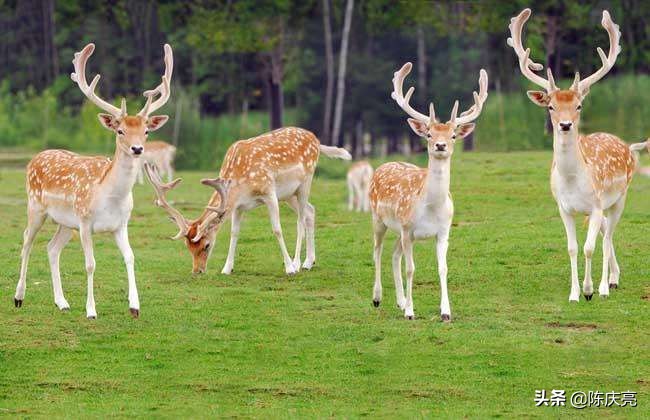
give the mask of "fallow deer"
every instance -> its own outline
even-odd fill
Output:
[[[176,152],[176,147],[166,142],[158,140],[147,141],[147,146],[141,159],[142,163],[147,162],[154,167],[161,175],[166,176],[168,182],[173,181],[173,163]],[[144,181],[143,174],[143,168],[138,173],[138,183],[142,185]]]
[[[459,102],[455,101],[449,121],[442,123],[436,119],[433,103],[430,104],[428,117],[408,105],[415,88],[410,88],[404,96],[402,87],[405,78],[410,72],[413,65],[409,62],[394,74],[392,98],[411,117],[406,120],[417,135],[426,139],[428,154],[428,168],[421,168],[405,162],[392,162],[381,165],[375,172],[370,185],[370,200],[373,220],[375,279],[373,294],[373,305],[379,306],[382,296],[381,271],[381,257],[384,237],[388,228],[400,234],[394,248],[392,261],[397,303],[407,319],[414,319],[412,289],[414,272],[413,241],[436,237],[438,268],[441,290],[441,318],[443,322],[451,322],[451,312],[447,290],[447,257],[448,241],[454,209],[449,189],[450,183],[450,166],[455,142],[471,133],[476,125],[471,122],[478,118],[488,94],[487,90],[488,80],[486,70],[480,70],[479,93],[474,92],[474,105],[457,117]],[[404,295],[401,265],[403,256],[406,263],[407,287]]]
[[[591,300],[593,293],[591,262],[599,230],[603,235],[603,263],[599,294],[604,297],[609,296],[609,288],[618,288],[620,271],[613,248],[613,234],[623,212],[627,191],[637,164],[636,152],[646,147],[645,142],[629,146],[616,136],[606,133],[580,134],[579,127],[582,104],[592,85],[605,76],[613,66],[621,49],[619,43],[620,36],[619,27],[612,20],[608,12],[603,10],[601,23],[609,35],[609,52],[607,56],[599,46],[597,50],[603,64],[593,75],[581,80],[579,73],[575,74],[574,82],[567,91],[556,86],[551,70],[547,68],[547,79],[535,73],[544,67],[530,59],[530,49],[524,49],[521,38],[524,25],[531,15],[531,9],[524,9],[519,15],[511,19],[508,43],[514,50],[518,58],[520,70],[527,79],[544,89],[544,91],[528,91],[528,95],[533,103],[548,110],[553,127],[553,162],[551,172],[551,189],[566,231],[571,269],[571,290],[568,301],[579,301],[580,289],[578,277],[577,258],[578,250],[575,219],[576,214],[586,214],[589,218],[588,234],[584,245],[585,263],[585,274],[583,286],[583,293],[586,300]]]
[[[193,258],[193,273],[203,273],[206,269],[208,259],[212,251],[218,230],[227,217],[231,217],[231,233],[229,251],[222,273],[230,274],[233,269],[237,242],[243,213],[264,204],[268,209],[273,232],[279,243],[286,273],[293,274],[300,270],[302,240],[306,235],[306,258],[302,267],[309,270],[315,262],[315,242],[314,238],[315,208],[308,202],[313,175],[321,152],[329,157],[350,160],[350,155],[345,149],[321,145],[313,133],[300,128],[288,127],[275,130],[247,140],[242,140],[231,145],[226,154],[220,172],[220,177],[215,179],[202,179],[202,183],[216,189],[202,214],[196,220],[188,220],[165,200],[165,193],[175,187],[180,179],[164,185],[150,165],[145,165],[145,171],[155,190],[157,198],[156,203],[167,211],[170,217],[178,226],[179,232],[173,239],[183,238]],[[298,216],[295,258],[291,259],[284,241],[279,216],[279,201],[286,201]]]
[[[374,170],[369,162],[364,160],[356,162],[350,167],[347,174],[348,194],[348,209],[353,210],[366,212],[370,209],[368,191]]]
[[[62,288],[59,267],[59,259],[61,252],[71,238],[73,230],[78,230],[85,257],[87,277],[87,292],[86,313],[89,320],[97,317],[93,289],[95,263],[93,251],[92,234],[96,232],[112,232],[126,265],[128,281],[128,297],[130,312],[135,317],[139,316],[140,306],[134,271],[134,256],[129,242],[127,226],[133,206],[132,189],[140,166],[139,159],[143,151],[148,133],[161,127],[168,119],[167,115],[150,116],[153,112],[165,104],[169,97],[173,63],[172,48],[168,45],[164,46],[165,71],[160,86],[143,94],[147,97],[145,105],[137,115],[128,115],[124,98],[119,109],[100,98],[94,91],[101,76],[97,74],[88,86],[85,73],[87,61],[96,47],[91,42],[80,52],[75,53],[71,78],[89,100],[106,112],[98,115],[101,125],[117,134],[114,158],[82,156],[65,150],[46,150],[36,155],[27,165],[28,220],[22,247],[20,277],[17,286],[14,301],[16,307],[21,307],[25,296],[27,266],[34,238],[48,216],[59,226],[47,248],[52,278],[55,305],[61,310],[68,310],[70,306],[64,296]]]

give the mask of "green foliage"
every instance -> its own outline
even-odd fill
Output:
[[[86,280],[82,253],[76,237],[61,256],[62,282],[71,311],[61,314],[53,304],[46,245],[55,230],[48,222],[36,240],[29,267],[25,304],[16,310],[11,302],[19,272],[21,239],[25,221],[24,173],[17,170],[0,171],[2,186],[0,268],[0,414],[7,416],[37,418],[79,417],[184,418],[557,418],[561,417],[646,418],[644,402],[650,399],[648,350],[648,223],[650,180],[639,176],[631,185],[624,214],[615,237],[622,284],[609,298],[569,304],[570,270],[564,231],[547,183],[551,152],[504,153],[457,153],[452,160],[452,188],[456,212],[449,247],[449,294],[454,321],[448,325],[438,322],[440,295],[433,241],[418,243],[415,248],[414,321],[406,321],[396,307],[390,262],[394,233],[387,236],[382,268],[384,293],[381,307],[372,307],[373,264],[371,216],[345,211],[345,162],[323,158],[318,167],[336,178],[315,177],[311,201],[316,207],[317,266],[290,278],[284,275],[280,253],[264,207],[246,214],[240,234],[234,274],[220,275],[227,251],[229,225],[220,230],[206,275],[192,277],[190,258],[182,242],[168,240],[176,228],[152,202],[151,186],[137,186],[129,232],[136,259],[136,274],[142,310],[139,320],[130,319],[126,297],[127,281],[123,262],[110,234],[95,234],[95,296],[99,318],[92,322],[85,319]],[[638,391],[639,407],[604,407],[581,410],[565,407],[534,407],[535,389],[578,391]],[[198,214],[212,192],[198,180],[215,175],[211,172],[180,172],[185,181],[170,196],[189,218]],[[291,250],[295,239],[295,215],[283,204],[282,217],[285,239]],[[598,283],[601,253],[597,247],[593,268],[594,280]],[[584,230],[579,223],[579,238],[584,240]]]

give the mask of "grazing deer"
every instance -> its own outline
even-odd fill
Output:
[[[584,245],[585,263],[585,273],[583,291],[586,300],[591,300],[593,293],[591,262],[599,230],[603,235],[603,266],[599,294],[604,297],[609,296],[609,289],[618,287],[620,271],[615,255],[612,238],[624,208],[627,191],[637,164],[636,152],[646,147],[645,142],[629,146],[616,136],[608,133],[579,134],[579,127],[582,102],[589,92],[591,86],[605,76],[613,66],[621,49],[619,43],[620,36],[619,27],[612,20],[608,12],[604,10],[601,24],[608,33],[610,46],[608,56],[600,48],[596,49],[602,61],[602,67],[589,77],[581,80],[578,72],[569,90],[562,90],[556,86],[551,70],[547,68],[547,79],[534,72],[542,70],[543,66],[530,60],[530,49],[524,49],[521,38],[524,25],[531,15],[531,9],[524,9],[519,15],[511,19],[509,27],[511,36],[507,41],[517,55],[521,72],[529,80],[544,89],[544,91],[527,91],[532,102],[541,107],[548,109],[553,127],[553,162],[551,172],[551,188],[566,230],[571,267],[571,290],[568,301],[579,301],[580,289],[578,278],[577,257],[578,251],[576,235],[575,215],[586,214],[589,218],[587,238]]]
[[[89,320],[97,317],[93,291],[93,280],[95,265],[93,251],[92,234],[96,232],[112,232],[125,262],[128,280],[128,297],[130,312],[135,317],[139,316],[139,300],[134,271],[134,257],[128,238],[127,226],[133,206],[132,190],[140,165],[138,160],[142,154],[148,133],[161,127],[168,119],[167,115],[149,116],[156,110],[165,104],[169,97],[173,63],[172,51],[169,45],[164,46],[165,71],[160,85],[155,89],[144,93],[148,100],[142,110],[135,116],[128,115],[124,98],[119,109],[100,98],[94,91],[101,76],[97,74],[88,86],[85,74],[87,61],[94,51],[95,46],[91,43],[73,57],[74,71],[70,76],[88,99],[106,112],[98,115],[100,123],[108,129],[116,133],[116,149],[113,159],[83,156],[64,150],[46,150],[36,155],[27,165],[28,221],[21,256],[21,268],[14,301],[16,307],[21,307],[25,296],[27,266],[32,245],[36,235],[48,216],[59,226],[47,248],[51,271],[55,304],[61,310],[69,310],[69,305],[63,294],[59,269],[59,258],[62,251],[71,238],[73,230],[78,230],[85,257],[87,276],[87,294],[86,313]]]
[[[169,183],[173,180],[173,163],[176,152],[176,147],[164,141],[149,141],[141,159],[142,163],[147,162],[153,166],[160,174],[166,176]],[[138,173],[138,183],[143,185],[143,170],[142,167]]]
[[[353,163],[347,173],[348,193],[348,209],[353,210],[366,212],[370,209],[368,191],[373,174],[373,169],[371,165],[368,161],[361,161]]]
[[[438,266],[441,289],[441,319],[445,322],[451,321],[451,313],[447,290],[447,266],[446,259],[449,235],[454,209],[449,189],[450,183],[450,162],[456,140],[464,138],[474,130],[475,124],[471,122],[478,118],[487,97],[487,73],[481,69],[479,80],[479,93],[474,92],[474,105],[457,118],[458,100],[454,104],[450,119],[445,123],[440,123],[436,118],[432,102],[427,116],[413,109],[408,103],[415,89],[411,87],[403,96],[403,81],[413,68],[410,61],[394,74],[392,98],[410,117],[407,122],[417,135],[426,139],[428,154],[428,168],[421,168],[408,163],[398,162],[387,163],[377,168],[370,185],[370,199],[373,219],[375,279],[373,298],[374,306],[379,306],[382,296],[381,271],[381,257],[385,233],[389,228],[399,234],[394,248],[392,262],[398,308],[403,309],[406,319],[414,319],[412,289],[414,270],[413,241],[436,237]],[[403,256],[406,263],[407,286],[405,296],[402,281],[401,262]]]
[[[200,217],[194,220],[188,220],[165,200],[165,194],[179,183],[180,179],[164,185],[150,165],[145,165],[145,171],[156,192],[156,203],[166,211],[179,228],[179,232],[173,239],[183,238],[193,258],[193,273],[205,273],[208,259],[212,251],[217,232],[226,218],[231,216],[231,233],[229,251],[222,273],[230,274],[233,270],[236,247],[243,213],[264,204],[268,207],[273,232],[280,245],[286,274],[299,272],[303,237],[306,236],[306,258],[302,267],[309,270],[315,262],[315,243],[314,238],[315,208],[308,201],[313,175],[321,152],[329,157],[350,160],[350,155],[345,149],[321,145],[313,133],[300,128],[289,127],[275,130],[250,139],[236,142],[228,149],[221,168],[219,178],[201,180],[203,184],[216,189]],[[279,201],[286,201],[298,215],[295,259],[290,258],[283,237],[279,214]]]

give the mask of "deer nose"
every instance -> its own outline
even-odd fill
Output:
[[[572,126],[572,122],[560,122],[559,124],[562,131],[568,131],[570,130]]]
[[[445,151],[447,147],[447,144],[445,143],[435,143],[435,150],[438,151]]]
[[[144,149],[144,147],[142,146],[131,146],[131,148],[132,152],[136,155],[141,155]]]

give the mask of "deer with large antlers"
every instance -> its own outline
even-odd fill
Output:
[[[306,258],[301,267],[309,270],[315,262],[315,208],[308,201],[313,177],[320,153],[333,158],[351,160],[350,154],[342,148],[321,145],[315,134],[300,128],[288,127],[275,130],[247,140],[242,140],[231,145],[226,154],[220,172],[220,178],[202,180],[202,184],[215,188],[214,192],[202,214],[196,220],[188,220],[165,199],[165,194],[179,183],[180,179],[164,184],[151,166],[145,164],[145,171],[156,193],[156,204],[164,209],[180,230],[173,239],[184,238],[193,259],[193,273],[205,273],[208,259],[213,249],[217,232],[227,217],[231,217],[231,233],[229,251],[222,273],[230,274],[233,269],[237,242],[242,218],[245,211],[264,205],[268,208],[273,232],[279,242],[286,274],[294,274],[300,270],[302,240],[306,236]],[[279,201],[285,201],[298,214],[296,249],[294,258],[290,258],[282,233],[279,212]]]
[[[62,251],[71,238],[73,230],[78,230],[85,257],[87,277],[87,291],[86,314],[90,320],[97,316],[93,291],[95,264],[93,249],[92,234],[96,232],[112,232],[123,257],[126,267],[128,282],[128,297],[130,312],[135,317],[139,316],[140,306],[134,271],[134,256],[129,242],[127,227],[133,205],[132,190],[140,165],[138,160],[143,152],[148,133],[161,127],[169,118],[165,115],[150,115],[164,105],[169,97],[173,63],[172,48],[168,45],[164,46],[165,71],[159,87],[143,93],[147,98],[144,108],[136,115],[128,116],[125,100],[121,101],[121,108],[117,108],[99,97],[95,92],[100,76],[96,75],[89,86],[85,74],[87,61],[94,51],[94,44],[89,44],[80,52],[75,53],[71,78],[89,100],[106,112],[98,115],[101,125],[116,133],[116,149],[113,159],[83,156],[65,150],[46,150],[35,156],[27,165],[28,220],[21,254],[22,262],[14,300],[15,307],[21,307],[25,296],[27,264],[34,239],[48,216],[58,225],[57,231],[47,247],[52,279],[55,305],[61,310],[68,310],[70,306],[64,296],[62,288],[59,267],[59,258]]]
[[[637,164],[637,157],[635,153],[645,148],[647,143],[628,145],[612,134],[602,132],[585,135],[578,133],[582,103],[592,85],[601,79],[611,70],[621,50],[619,27],[612,20],[608,12],[603,11],[601,24],[608,33],[610,46],[607,56],[599,46],[597,50],[603,64],[593,75],[581,80],[579,73],[575,73],[575,80],[567,91],[556,86],[551,70],[547,68],[547,79],[535,73],[544,67],[530,59],[530,49],[524,49],[522,42],[522,29],[531,14],[531,9],[525,9],[517,16],[511,19],[508,43],[514,50],[518,58],[521,72],[529,80],[545,90],[527,92],[533,103],[548,110],[553,126],[554,152],[551,173],[551,188],[566,230],[571,268],[571,290],[568,301],[579,301],[580,287],[578,278],[577,257],[578,251],[575,218],[576,214],[586,214],[589,218],[588,234],[584,245],[585,269],[583,293],[586,300],[591,300],[593,293],[591,262],[599,230],[603,235],[603,261],[602,276],[598,291],[601,296],[608,297],[610,288],[618,288],[620,271],[613,248],[613,234],[623,212],[627,191]]]
[[[447,290],[447,258],[448,241],[454,208],[450,193],[450,162],[456,140],[464,138],[474,130],[475,125],[472,121],[478,119],[488,95],[487,90],[488,81],[486,70],[480,70],[479,92],[474,92],[474,105],[457,117],[459,102],[455,101],[450,119],[444,124],[436,118],[433,103],[430,104],[428,116],[413,109],[409,103],[415,88],[410,88],[404,96],[402,87],[405,78],[413,68],[410,61],[394,74],[392,97],[409,116],[408,124],[417,135],[426,139],[428,154],[428,168],[421,168],[404,162],[391,162],[380,166],[375,172],[370,185],[370,198],[373,222],[375,278],[373,294],[373,304],[378,307],[382,298],[381,269],[381,257],[384,237],[388,228],[400,234],[395,244],[392,258],[397,304],[407,319],[414,319],[412,289],[414,272],[413,241],[436,237],[438,267],[441,289],[441,318],[443,322],[451,322],[451,312]],[[407,286],[404,294],[401,265],[403,257],[406,264]]]

